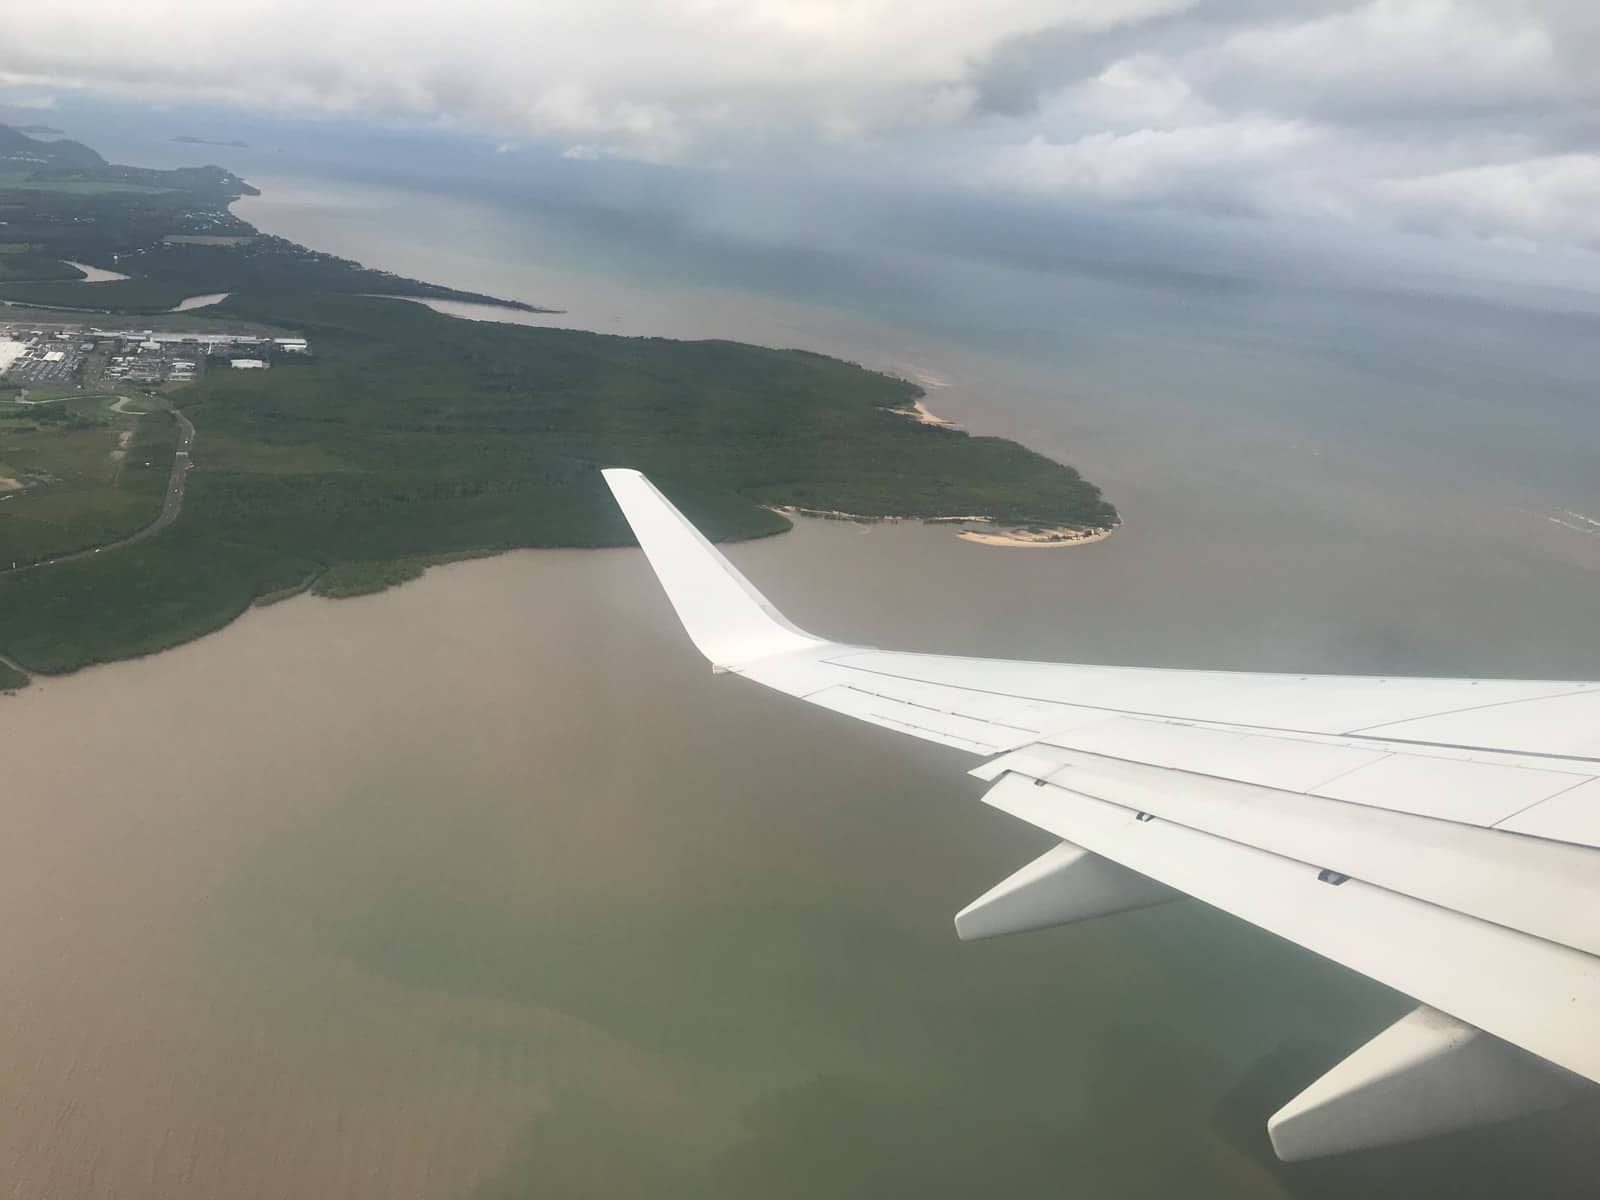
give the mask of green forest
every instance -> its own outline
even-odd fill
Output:
[[[899,517],[936,517],[983,513],[1008,526],[1080,528],[1115,524],[1116,512],[1079,473],[1012,442],[909,421],[904,412],[922,393],[915,385],[821,355],[720,341],[689,342],[460,320],[408,301],[348,295],[343,285],[293,287],[270,268],[241,267],[229,246],[183,244],[216,269],[187,282],[194,289],[235,291],[207,321],[300,331],[313,345],[310,359],[279,356],[267,371],[212,370],[164,395],[198,430],[181,516],[152,536],[105,553],[0,574],[0,652],[33,671],[56,672],[169,647],[225,625],[254,602],[311,587],[331,596],[375,590],[414,577],[430,562],[518,547],[619,546],[633,541],[598,472],[619,464],[643,470],[714,539],[760,537],[790,528],[774,507],[790,506]],[[123,485],[146,514],[156,510],[174,445],[171,413],[156,410],[145,416]],[[0,562],[36,561],[17,521],[0,516]],[[38,408],[12,419],[42,428]]]

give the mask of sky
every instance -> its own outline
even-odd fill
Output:
[[[686,0],[229,0],[150,0],[133,20],[121,0],[55,0],[10,7],[0,48],[0,107],[41,113],[83,95],[398,122],[495,138],[508,152],[530,146],[582,160],[612,159],[749,174],[774,172],[867,180],[1089,211],[1199,214],[1358,237],[1423,237],[1462,251],[1513,255],[1600,282],[1600,71],[1600,7],[1587,0]]]

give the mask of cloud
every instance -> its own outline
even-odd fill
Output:
[[[33,94],[23,91],[6,96],[6,101],[9,107],[31,111],[48,111],[56,109],[59,104],[58,98],[53,95],[43,94]]]
[[[1251,118],[1236,121],[1189,125],[1165,129],[1142,128],[1128,133],[1097,132],[1061,144],[1037,135],[1024,144],[999,148],[988,163],[991,180],[1001,186],[1042,193],[1070,193],[1123,201],[1169,201],[1229,207],[1228,200],[1238,194],[1236,182],[1240,175],[1282,162],[1285,157],[1317,141],[1320,132],[1309,126],[1268,118]]]
[[[868,173],[906,181],[1122,206],[1132,204],[1426,231],[1441,237],[1564,247],[1597,245],[1592,185],[1600,147],[1600,7],[1587,0],[985,0],[537,0],[344,0],[155,0],[130,22],[121,0],[56,0],[12,6],[0,58],[0,83],[34,96],[74,89],[257,107],[378,114],[481,130],[504,142],[540,141],[571,157],[741,167],[801,175]]]
[[[1377,0],[1298,23],[1282,23],[1236,31],[1223,41],[1211,65],[1211,83],[1221,92],[1236,80],[1244,94],[1331,115],[1396,115],[1528,108],[1560,101],[1578,82],[1569,73],[1585,65],[1567,61],[1557,49],[1553,27],[1534,16],[1532,6],[1489,6],[1449,0]]]
[[[948,108],[948,85],[960,81],[966,62],[1000,37],[1050,19],[1065,7],[1083,28],[1099,28],[1145,10],[1155,0],[986,0],[919,0],[912,20],[894,0],[470,0],[368,0],[329,5],[321,0],[166,0],[131,23],[120,0],[57,0],[8,13],[0,77],[20,84],[111,88],[163,99],[183,98],[269,106],[449,116],[506,130],[659,159],[718,153],[729,143],[855,136],[923,124]]]
[[[1408,226],[1426,231],[1469,235],[1527,248],[1552,239],[1592,249],[1600,248],[1600,155],[1568,154],[1518,162],[1471,167],[1388,181],[1378,187],[1376,197]]]

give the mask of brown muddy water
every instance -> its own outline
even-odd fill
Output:
[[[1405,1008],[1405,1000],[1197,904],[1183,904],[993,944],[957,944],[950,914],[1049,840],[981,806],[966,756],[854,724],[710,672],[687,645],[637,553],[532,551],[434,569],[423,580],[377,597],[340,601],[303,597],[251,613],[224,632],[157,657],[40,682],[0,706],[5,762],[0,844],[0,1170],[16,1196],[176,1197],[813,1196],[1334,1196],[1503,1195],[1512,1180],[1539,1179],[1549,1194],[1584,1195],[1594,1114],[1581,1112],[1415,1149],[1290,1170],[1271,1163],[1261,1126],[1274,1104]],[[974,547],[931,527],[805,522],[792,535],[734,548],[737,561],[804,625],[881,644],[1008,653],[1024,640],[1052,652],[1091,645],[1117,540],[1050,553]]]
[[[1274,1107],[1408,1007],[1405,999],[1191,902],[984,945],[955,942],[950,915],[1049,841],[981,804],[968,759],[711,675],[684,640],[637,552],[527,552],[440,568],[393,592],[351,601],[294,598],[163,656],[41,682],[0,704],[0,1171],[13,1197],[849,1197],[1302,1198],[1591,1197],[1600,1157],[1594,1108],[1388,1152],[1285,1169],[1269,1157],[1262,1125]],[[786,269],[741,291],[702,284],[688,252],[643,275],[611,229],[583,234],[520,205],[253,176],[266,192],[239,207],[266,230],[407,274],[569,308],[552,322],[632,334],[721,335],[832,352],[929,381],[932,410],[1073,462],[1106,488],[1128,523],[1104,543],[1047,552],[970,546],[935,528],[814,523],[730,553],[800,624],[833,636],[894,647],[1050,659],[1298,670],[1596,677],[1600,509],[1592,338],[1584,325],[1483,310],[1281,294],[1173,300],[1107,284],[930,265],[922,276],[870,262],[846,282],[880,281],[877,313],[784,294]],[[918,280],[960,278],[955,317]]]

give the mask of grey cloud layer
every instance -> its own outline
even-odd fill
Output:
[[[708,163],[801,162],[822,170],[888,169],[917,180],[1117,205],[1161,206],[1371,224],[1533,247],[1600,246],[1600,71],[1600,14],[1589,0],[950,0],[650,0],[461,0],[447,7],[421,0],[370,0],[334,5],[312,0],[167,0],[135,22],[115,0],[58,0],[10,13],[0,56],[0,82],[36,89],[84,87],[251,105],[399,113],[466,123],[551,141],[574,155]]]

